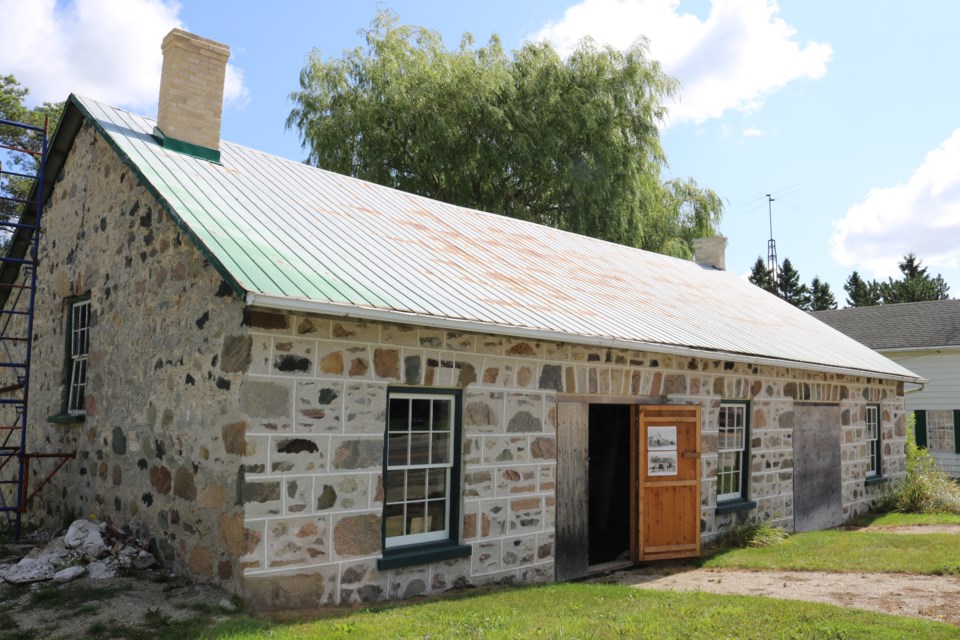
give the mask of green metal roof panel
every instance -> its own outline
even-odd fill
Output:
[[[357,309],[465,323],[488,328],[492,332],[530,330],[575,341],[586,339],[734,354],[912,378],[914,374],[735,275],[680,260],[505,217],[442,203],[319,169],[222,141],[220,165],[163,148],[151,136],[155,123],[150,119],[75,96],[73,102],[89,116],[200,248],[234,285],[260,298],[300,305],[340,305],[346,315]]]

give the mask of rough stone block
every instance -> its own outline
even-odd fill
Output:
[[[380,553],[382,549],[381,534],[381,518],[379,514],[360,514],[336,517],[334,526],[333,539],[334,551],[338,559],[347,559],[359,556],[366,556]]]
[[[329,436],[299,435],[286,437],[277,437],[272,439],[273,449],[270,454],[270,471],[275,474],[282,473],[289,473],[298,474],[310,472],[316,473],[326,471],[326,459],[329,442]]]
[[[267,528],[268,534],[267,567],[272,568],[306,566],[323,562],[329,558],[329,550],[327,546],[328,528],[329,524],[326,516],[312,516],[300,518],[286,518],[268,521]]]
[[[384,385],[372,383],[348,383],[346,387],[345,406],[346,410],[344,431],[349,434],[384,434],[386,422],[386,389]]]
[[[500,419],[503,409],[503,392],[490,392],[466,391],[463,398],[463,425],[467,433],[501,433],[503,429]]]
[[[332,455],[331,468],[335,470],[360,470],[365,469],[378,470],[382,467],[383,455],[383,437],[375,438],[357,438],[333,436],[331,444]]]

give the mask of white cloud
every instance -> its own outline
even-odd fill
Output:
[[[747,128],[741,133],[742,137],[761,137],[765,134],[761,129],[755,128]]]
[[[155,114],[162,60],[160,44],[167,32],[174,27],[185,28],[179,18],[180,4],[173,0],[76,0],[59,4],[54,0],[0,0],[0,12],[7,24],[17,28],[6,28],[0,42],[1,72],[14,74],[21,84],[30,89],[29,103],[62,101],[72,92],[126,108]],[[243,84],[243,72],[228,64],[227,100],[242,105],[250,94]]]
[[[914,252],[931,271],[940,268],[956,269],[960,260],[960,184],[960,129],[956,129],[944,143],[929,153],[905,184],[871,190],[863,202],[849,208],[843,218],[834,222],[834,232],[831,239],[831,249],[834,259],[847,266],[853,265],[875,277],[900,276],[897,264],[907,252]]]
[[[562,53],[569,53],[584,36],[591,36],[598,42],[626,50],[643,36],[649,40],[650,56],[660,62],[666,72],[682,83],[681,100],[670,108],[670,122],[698,122],[721,117],[727,110],[750,111],[759,107],[765,98],[795,79],[822,77],[833,52],[828,44],[816,42],[798,43],[795,30],[777,15],[779,10],[774,0],[712,0],[710,15],[704,20],[678,11],[679,0],[585,0],[566,11],[560,21],[550,23],[530,38],[534,40],[551,40]]]

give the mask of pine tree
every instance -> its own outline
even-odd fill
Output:
[[[883,303],[879,285],[875,280],[867,282],[862,279],[856,270],[848,278],[844,285],[844,289],[847,293],[846,303],[848,307],[859,307],[874,306]]]
[[[832,310],[837,308],[837,302],[831,289],[829,283],[821,281],[818,277],[814,277],[811,283],[811,294],[810,311]]]
[[[810,309],[810,291],[807,285],[800,283],[799,273],[794,268],[788,257],[782,263],[777,284],[778,291],[781,298],[793,305],[801,309],[806,310]]]
[[[904,256],[903,260],[898,265],[903,276],[901,280],[894,280],[890,278],[879,286],[885,304],[942,300],[948,299],[949,287],[939,273],[935,278],[930,276],[926,267],[921,266],[921,262],[912,252]]]
[[[761,257],[758,257],[756,262],[753,267],[749,276],[748,280],[755,285],[773,294],[777,294],[776,286],[771,273],[764,262]]]

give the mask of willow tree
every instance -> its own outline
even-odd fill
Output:
[[[566,59],[549,43],[527,43],[508,55],[495,35],[486,46],[476,46],[471,34],[464,35],[458,48],[448,51],[438,33],[422,27],[401,25],[394,13],[380,12],[364,35],[367,46],[345,51],[338,58],[325,58],[314,49],[300,75],[300,90],[290,94],[294,105],[286,125],[297,130],[310,164],[435,199],[528,220],[624,244],[690,258],[693,237],[714,235],[724,206],[717,194],[689,179],[662,180],[667,161],[658,137],[665,113],[664,102],[675,95],[679,86],[648,58],[646,44],[642,42],[624,52],[586,40]]]

